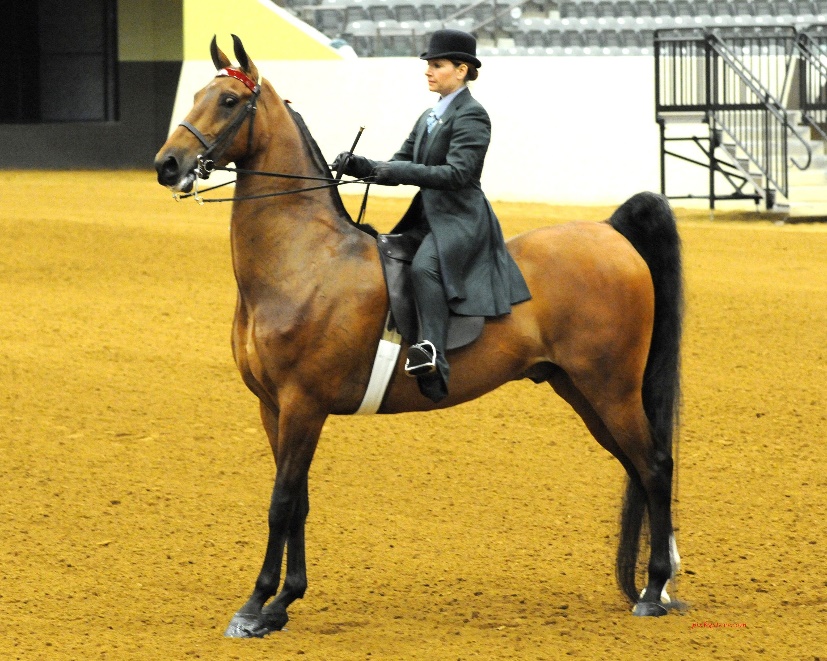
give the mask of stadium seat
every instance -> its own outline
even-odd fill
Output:
[[[641,47],[640,38],[640,33],[634,30],[629,29],[625,29],[618,32],[619,41],[622,48],[626,48],[632,50],[637,50]]]
[[[572,49],[582,49],[585,45],[585,41],[581,33],[576,30],[567,30],[562,33],[564,47]]]
[[[675,0],[671,3],[674,16],[679,17],[691,18],[695,16],[698,10],[698,6],[700,3],[694,3],[689,0]]]
[[[436,22],[441,21],[442,17],[441,10],[441,6],[438,0],[423,0],[419,5],[420,20],[424,23],[429,22]]]
[[[734,0],[733,5],[733,12],[736,17],[753,17],[755,14],[755,8],[753,3],[749,0]]]
[[[521,16],[525,18],[549,18],[549,5],[543,0],[527,0],[519,6],[521,11]]]
[[[761,17],[773,17],[776,15],[777,3],[775,0],[754,0],[753,4],[753,8],[756,18]]]
[[[636,33],[638,34],[638,39],[637,39],[641,49],[647,49],[652,50],[654,46],[654,31],[650,30],[640,30]]]
[[[414,30],[397,27],[388,27],[382,28],[380,25],[378,41],[378,51],[381,56],[393,56],[404,57],[415,56],[422,52],[419,46],[419,40]]]
[[[498,6],[493,2],[485,2],[478,4],[475,3],[463,5],[465,12],[462,16],[471,18],[478,24],[493,18],[496,14],[495,8],[500,9],[505,8],[504,4]]]
[[[554,27],[545,32],[544,37],[544,45],[548,48],[561,49],[565,46],[562,32]]]
[[[630,0],[616,0],[614,12],[615,16],[619,18],[632,19],[637,16],[637,7],[642,3],[635,3]]]
[[[368,14],[371,20],[377,22],[391,20],[396,20],[395,9],[385,0],[371,0],[367,7]]]
[[[447,18],[451,18],[461,10],[461,6],[455,2],[444,2],[439,4],[440,10],[440,17],[443,21]]]
[[[714,17],[725,19],[729,19],[734,16],[733,7],[734,9],[734,3],[730,0],[711,0],[710,5],[710,14]]]
[[[593,7],[594,16],[598,18],[609,18],[614,19],[616,16],[616,10],[615,3],[610,0],[599,0]]]
[[[563,0],[560,4],[560,15],[561,19],[577,19],[581,17],[581,7],[580,3],[569,0]]]
[[[345,25],[345,13],[343,8],[332,6],[322,6],[315,7],[311,15],[314,27],[323,33],[329,36],[334,36],[339,34],[343,29]]]
[[[641,1],[635,2],[635,18],[647,18],[655,16],[655,7],[653,3],[648,0]]]
[[[390,0],[390,3],[393,7],[396,19],[401,22],[423,21],[419,4],[414,0]]]
[[[675,10],[673,2],[669,0],[654,0],[653,4],[654,6],[654,15],[662,17],[671,17],[675,16]]]
[[[529,47],[542,48],[546,46],[545,39],[545,35],[549,28],[542,19],[524,19],[519,22],[514,34],[515,45]]]
[[[616,53],[620,51],[622,47],[621,38],[618,32],[612,29],[601,30],[598,36],[599,38],[599,44],[604,53],[610,52],[612,53]]]
[[[348,25],[356,22],[367,21],[371,21],[367,8],[366,3],[362,2],[350,2],[345,8],[345,23]]]
[[[345,33],[346,40],[360,57],[372,57],[378,55],[376,44],[376,37],[375,33],[371,34],[363,34]]]

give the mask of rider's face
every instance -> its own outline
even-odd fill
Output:
[[[456,67],[450,60],[444,59],[427,60],[428,65],[425,74],[428,81],[429,90],[437,93],[441,96],[445,96],[457,90],[463,85],[467,70],[467,65],[463,63]]]

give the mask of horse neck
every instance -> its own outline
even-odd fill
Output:
[[[268,196],[250,200],[236,200],[233,204],[231,227],[232,247],[237,279],[240,283],[259,277],[263,263],[276,283],[280,274],[296,272],[309,255],[328,245],[328,253],[338,253],[342,243],[363,233],[352,228],[340,203],[336,203],[336,193],[327,188],[303,193],[294,191],[323,184],[319,181],[245,174],[239,174],[234,195],[238,198],[253,196]],[[238,161],[239,169],[314,177],[328,177],[329,173],[305,138],[282,100],[265,81],[259,106],[266,108],[263,122],[256,122],[254,145],[248,158]]]

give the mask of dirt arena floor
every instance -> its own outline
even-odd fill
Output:
[[[684,565],[677,592],[691,610],[659,619],[634,619],[615,584],[612,570],[623,472],[549,387],[517,382],[474,402],[441,413],[329,419],[311,471],[311,513],[308,523],[309,591],[292,609],[288,629],[262,640],[228,640],[221,633],[249,593],[263,557],[267,510],[274,469],[254,400],[237,376],[228,342],[235,295],[228,248],[228,206],[175,203],[149,173],[3,173],[0,182],[2,336],[0,340],[0,499],[0,659],[142,659],[641,659],[827,659],[827,226],[777,224],[734,214],[678,211],[685,253],[687,302],[677,520]],[[507,236],[542,224],[607,217],[612,209],[495,204]],[[369,220],[385,230],[402,211],[402,202],[373,200]]]

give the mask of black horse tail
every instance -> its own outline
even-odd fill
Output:
[[[667,456],[671,466],[673,439],[676,444],[680,397],[680,352],[683,312],[683,283],[680,240],[671,207],[663,196],[645,192],[635,195],[618,208],[607,222],[628,240],[648,264],[654,286],[655,300],[652,340],[644,376],[642,395],[644,409],[649,421],[656,453]],[[630,477],[627,481],[621,517],[621,526],[616,565],[617,580],[622,590],[633,604],[640,598],[635,582],[638,553],[643,522],[646,511],[646,494],[639,478]]]

